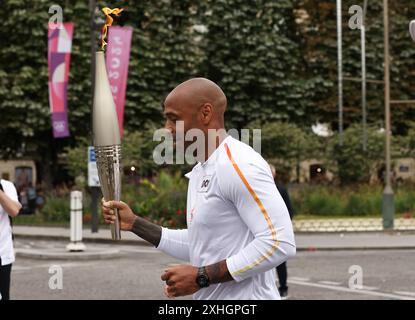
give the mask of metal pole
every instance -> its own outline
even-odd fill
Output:
[[[95,65],[96,39],[96,35],[95,31],[96,27],[95,22],[95,16],[96,0],[89,0],[90,20],[90,30],[91,52],[91,113],[91,123],[90,127],[91,145],[93,145],[92,128],[92,112],[93,100],[95,85]],[[91,211],[92,215],[91,226],[91,233],[97,233],[98,231],[99,220],[98,213],[98,200],[100,192],[99,191],[99,187],[91,187]]]
[[[364,4],[362,21],[361,32],[361,74],[362,80],[361,84],[362,96],[362,121],[363,139],[362,141],[363,151],[367,151],[367,122],[366,89],[366,48],[365,41],[366,43],[365,31],[366,33],[365,23],[367,4],[367,0],[364,0]]]
[[[384,71],[385,93],[385,137],[385,151],[386,163],[385,184],[385,188],[383,194],[383,203],[382,207],[383,223],[383,229],[393,229],[394,225],[394,195],[391,183],[391,157],[390,150],[391,136],[390,113],[390,67],[389,44],[389,30],[388,7],[388,0],[383,0],[384,12]]]
[[[95,27],[96,29],[95,20],[95,15],[96,1],[94,0],[90,0],[89,2],[90,18],[90,30],[91,52],[91,99],[93,99],[94,90],[95,84],[95,56],[96,48]],[[93,101],[92,100],[91,107],[93,103]],[[91,123],[92,125],[92,121],[91,119]],[[92,138],[92,133],[91,136]]]
[[[338,63],[338,117],[339,125],[338,123],[339,137],[339,143],[341,147],[343,144],[343,81],[342,58],[342,4],[341,0],[337,0],[337,29]]]

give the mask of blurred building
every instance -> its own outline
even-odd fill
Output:
[[[309,159],[301,162],[299,166],[299,176],[298,183],[319,183],[332,182],[336,177],[334,173],[327,169],[323,161],[320,161],[316,159]],[[392,161],[392,179],[394,183],[411,182],[415,183],[415,158],[399,158]],[[379,171],[373,170],[370,181],[372,183],[380,183],[383,178],[382,170]],[[291,182],[295,182],[297,175],[296,169],[292,170],[290,177]]]
[[[8,180],[14,183],[17,189],[20,190],[30,185],[31,183],[34,187],[37,181],[36,180],[37,174],[36,169],[35,162],[31,160],[7,160],[9,161],[0,160],[0,177],[3,179]]]

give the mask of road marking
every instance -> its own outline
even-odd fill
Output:
[[[334,286],[307,282],[292,280],[292,278],[287,282],[289,283],[302,286],[307,286],[321,288],[330,290],[346,292],[356,294],[362,294],[372,296],[382,297],[387,298],[401,300],[415,300],[415,298],[403,295],[399,295],[372,291],[360,289],[352,289],[344,287]]]
[[[311,280],[309,278],[295,277],[290,277],[290,279],[295,281],[306,282]]]
[[[365,286],[363,284],[362,289],[357,289],[360,290],[375,291],[379,289],[380,288],[376,287]]]
[[[342,282],[326,281],[320,281],[317,283],[328,285],[339,286],[343,283]]]

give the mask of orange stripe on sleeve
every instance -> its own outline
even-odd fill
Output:
[[[243,174],[239,167],[235,161],[227,144],[225,142],[225,147],[227,155],[235,170],[254,200],[257,204],[265,219],[271,232],[273,243],[270,249],[264,254],[259,258],[249,265],[237,271],[232,273],[231,275],[237,275],[253,268],[274,254],[274,252],[278,249],[279,243],[276,237],[276,231],[274,226],[269,216],[269,215],[261,201]]]

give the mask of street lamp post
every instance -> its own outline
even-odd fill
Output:
[[[383,192],[383,202],[382,206],[383,224],[383,229],[393,229],[394,225],[394,193],[391,184],[391,151],[390,147],[391,141],[390,109],[390,74],[389,37],[389,30],[388,7],[388,0],[383,0],[384,10],[384,79],[385,87],[384,91],[385,97],[385,147],[386,167],[385,182],[385,188]]]
[[[90,20],[90,31],[91,53],[91,107],[93,104],[93,99],[95,84],[95,63],[96,41],[96,36],[95,31],[96,27],[95,20],[95,16],[96,0],[89,0]],[[98,205],[98,201],[100,193],[99,187],[90,187],[91,195],[91,210],[92,214],[91,225],[91,233],[97,233],[99,228]],[[91,118],[91,129],[92,127],[92,116]],[[92,137],[92,131],[90,136]]]
[[[337,24],[337,30],[338,64],[338,117],[339,125],[338,123],[339,139],[339,145],[342,146],[343,144],[343,76],[342,59],[343,61],[342,52],[342,0],[336,0]]]
[[[366,90],[366,26],[365,22],[367,9],[367,0],[364,0],[364,4],[362,20],[361,31],[361,75],[362,81],[361,85],[362,95],[362,121],[363,137],[362,141],[363,151],[366,152],[367,150],[367,123]]]

